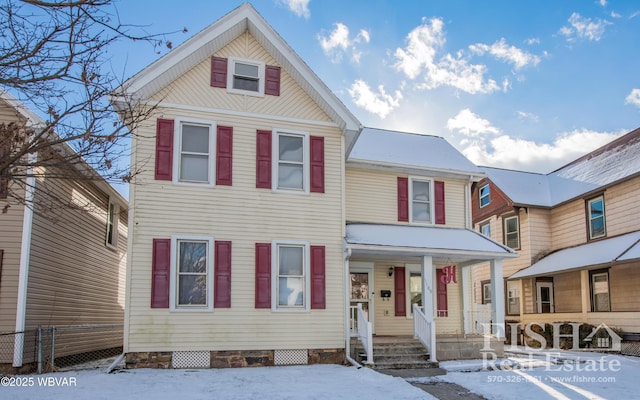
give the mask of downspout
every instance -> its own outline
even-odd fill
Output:
[[[345,316],[344,320],[345,334],[345,354],[346,360],[358,369],[362,368],[362,365],[350,357],[350,343],[351,339],[350,334],[350,305],[349,301],[350,297],[349,288],[348,281],[349,283],[349,259],[351,255],[351,249],[346,248],[346,240],[345,245],[344,276],[344,282],[345,288],[344,292],[345,306]]]
[[[24,342],[24,332],[26,320],[27,291],[32,231],[35,183],[32,167],[27,169],[25,195],[25,200],[21,244],[17,300],[15,332],[13,359],[13,367],[21,367],[23,364]],[[37,159],[37,155],[29,155],[29,164],[33,166]]]
[[[472,208],[471,201],[471,187],[474,177],[470,176],[467,184],[465,184],[465,228],[472,229],[472,225],[471,208]]]

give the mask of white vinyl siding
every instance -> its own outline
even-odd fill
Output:
[[[129,313],[126,351],[251,350],[305,348],[344,348],[344,300],[343,253],[344,221],[342,217],[342,135],[338,128],[294,123],[244,116],[198,112],[185,115],[194,120],[214,120],[220,125],[233,127],[233,186],[217,186],[215,191],[204,185],[177,186],[154,180],[153,169],[144,169],[136,178],[130,190],[136,205],[132,210],[134,223],[128,306]],[[211,237],[233,243],[231,294],[231,308],[216,308],[211,319],[200,313],[174,312],[164,309],[150,309],[152,240],[170,236],[180,234]],[[283,237],[326,246],[326,309],[307,312],[274,312],[270,309],[255,309],[255,243],[270,243]],[[325,138],[325,193],[321,196],[302,196],[294,191],[256,190],[256,131],[275,128],[289,132],[311,132]],[[155,142],[152,138],[155,131],[155,121],[150,121],[136,134],[134,155],[137,160],[154,160]],[[163,117],[171,119],[186,114],[183,109],[162,108]]]

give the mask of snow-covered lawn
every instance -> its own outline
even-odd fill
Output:
[[[57,373],[53,374],[19,376],[28,385],[33,378],[33,386],[21,387],[0,387],[0,399],[59,399],[70,400],[81,399],[104,400],[125,399],[182,400],[201,399],[211,400],[226,399],[366,399],[435,399],[430,395],[399,378],[383,375],[369,369],[329,365],[195,370],[166,370],[148,369],[128,370],[107,374],[100,370]]]
[[[436,381],[456,383],[489,399],[503,399],[534,400],[549,399],[562,400],[585,399],[599,400],[606,399],[631,399],[640,397],[640,358],[599,353],[561,351],[543,351],[530,355],[524,352],[512,353],[506,359],[498,360],[496,364],[502,364],[501,369],[481,371],[484,363],[480,360],[442,362],[440,367],[449,371],[446,375],[430,378],[416,378],[412,380],[424,383]]]
[[[144,369],[120,371],[107,375],[103,369],[86,371],[70,371],[52,374],[13,377],[13,386],[0,386],[0,399],[33,399],[37,398],[56,399],[133,399],[148,398],[156,400],[225,399],[385,399],[434,399],[430,395],[402,379],[381,374],[369,369],[330,365],[309,366],[190,370],[164,370]],[[454,382],[488,399],[557,400],[590,399],[594,400],[640,398],[640,358],[598,353],[545,351],[535,353],[531,356],[522,352],[508,354],[508,358],[498,360],[499,368],[482,372],[483,360],[441,362],[441,367],[448,371],[447,375],[428,378],[412,378],[407,380],[424,383],[437,382]]]

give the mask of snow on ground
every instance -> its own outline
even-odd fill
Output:
[[[123,370],[107,375],[101,370],[68,372],[39,375],[25,375],[13,377],[13,382],[6,381],[8,377],[3,377],[0,398],[17,400],[38,398],[74,400],[79,399],[105,400],[122,399],[152,399],[156,400],[231,399],[365,399],[435,399],[430,395],[402,379],[380,374],[370,369],[328,365],[307,366],[188,370],[169,370],[147,369]],[[18,386],[6,386],[7,382],[22,385]]]
[[[496,359],[495,367],[484,371],[482,360],[440,362],[440,367],[449,371],[446,375],[430,378],[418,378],[411,380],[424,383],[433,382],[453,382],[487,398],[496,400],[507,399],[529,400],[554,399],[558,400],[587,399],[597,400],[608,399],[638,398],[640,370],[640,358],[601,353],[560,351],[520,352],[508,354],[506,359]]]

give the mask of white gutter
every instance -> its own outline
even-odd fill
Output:
[[[26,180],[25,197],[20,257],[16,317],[14,347],[13,367],[21,367],[23,362],[24,344],[24,333],[26,318],[27,290],[32,231],[33,213],[33,202],[35,186],[35,178],[32,174],[32,170],[30,167],[27,171],[28,176]],[[37,158],[35,155],[29,155],[29,164],[33,166]]]

